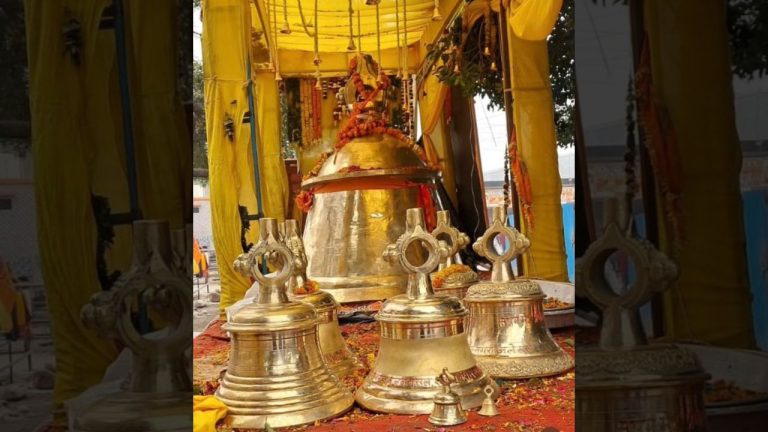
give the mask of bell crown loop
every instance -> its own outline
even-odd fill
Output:
[[[646,240],[633,237],[626,232],[625,210],[621,201],[613,198],[606,205],[606,222],[603,234],[591,244],[582,257],[576,262],[576,289],[579,295],[587,297],[603,310],[603,320],[600,339],[600,347],[605,350],[634,348],[648,344],[639,316],[639,308],[650,300],[654,294],[666,290],[673,279],[677,278],[677,267],[673,261]],[[612,290],[604,275],[604,267],[610,256],[617,251],[625,253],[636,267],[635,280],[623,294],[617,294]]]
[[[444,241],[442,239],[447,237],[450,242],[446,242],[449,248],[447,257],[441,261],[441,265],[446,267],[451,264],[453,264],[453,257],[462,249],[468,245],[470,241],[469,237],[451,224],[449,212],[445,210],[437,211],[437,224],[431,235],[440,241]]]
[[[492,262],[492,267],[491,282],[507,282],[515,279],[511,264],[512,261],[528,251],[530,247],[530,242],[527,237],[514,228],[507,226],[507,210],[502,206],[495,206],[492,210],[492,224],[478,240],[474,243],[473,248],[478,254],[488,259]],[[508,248],[504,253],[500,254],[495,250],[493,243],[497,236],[504,236],[510,243]]]
[[[398,262],[409,275],[408,285],[405,294],[410,298],[423,298],[432,297],[434,293],[428,275],[435,270],[441,260],[448,255],[449,249],[445,246],[439,244],[435,237],[425,230],[424,215],[422,208],[412,208],[407,210],[406,221],[406,232],[398,238],[396,243],[388,245],[383,254],[384,260],[391,263]],[[408,251],[415,244],[421,246],[428,255],[421,265],[411,262]]]

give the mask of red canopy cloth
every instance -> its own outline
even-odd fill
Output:
[[[574,408],[575,404],[574,389],[574,374],[572,371],[555,377],[520,380],[497,380],[503,394],[497,402],[500,415],[491,418],[479,416],[475,411],[469,412],[467,424],[443,428],[428,423],[426,414],[417,416],[378,414],[363,409],[356,405],[345,415],[325,422],[284,429],[290,431],[354,431],[358,432],[409,431],[542,431],[546,430],[565,431],[575,431]],[[218,377],[227,366],[229,350],[229,339],[221,329],[222,322],[216,322],[194,340],[194,374],[193,381],[196,394],[213,394],[218,386]],[[340,326],[342,333],[349,347],[360,359],[364,367],[355,375],[345,379],[345,383],[353,390],[360,385],[374,362],[379,340],[378,323],[357,323]],[[574,353],[573,329],[553,333],[558,343],[573,357]]]

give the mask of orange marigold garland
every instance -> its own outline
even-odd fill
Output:
[[[533,196],[527,169],[524,163],[518,155],[518,149],[516,137],[516,128],[514,125],[508,150],[515,185],[521,208],[522,213],[530,230],[533,230],[534,225]]]
[[[314,192],[311,190],[307,190],[299,192],[295,199],[295,203],[300,210],[305,213],[309,211],[313,204],[314,196]]]
[[[442,270],[435,273],[432,277],[432,286],[437,289],[441,288],[445,282],[450,276],[454,274],[472,272],[471,268],[465,265],[461,264],[453,264]]]

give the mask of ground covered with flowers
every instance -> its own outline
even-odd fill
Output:
[[[574,374],[573,371],[554,377],[519,380],[496,380],[503,392],[497,403],[500,415],[495,417],[484,417],[470,411],[467,423],[452,427],[437,427],[429,423],[426,415],[415,416],[379,414],[362,409],[356,405],[345,415],[328,421],[286,429],[290,431],[356,431],[360,432],[419,431],[425,432],[460,431],[574,431]],[[221,322],[216,322],[194,340],[194,388],[196,394],[213,394],[218,386],[218,379],[228,362],[229,340],[221,328]],[[364,367],[354,375],[345,379],[345,383],[352,390],[360,386],[374,362],[379,342],[378,323],[369,323],[342,324],[341,331],[349,347],[360,359]],[[552,333],[556,340],[570,355],[574,355],[574,343],[573,330],[565,330]],[[229,431],[222,427],[219,431]]]

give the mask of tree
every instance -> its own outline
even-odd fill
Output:
[[[558,146],[567,147],[574,145],[574,119],[576,82],[575,77],[574,22],[574,0],[564,0],[561,13],[548,41],[550,69],[550,79],[552,88],[555,111],[555,122]]]
[[[205,121],[204,101],[203,68],[202,63],[197,60],[193,60],[193,86],[192,90],[194,115],[193,132],[193,168],[208,168],[207,149],[207,143]]]

